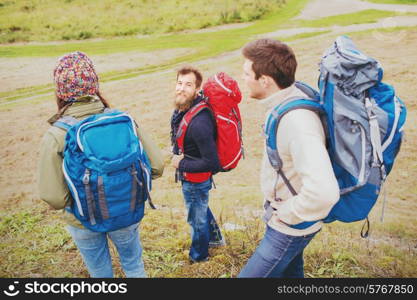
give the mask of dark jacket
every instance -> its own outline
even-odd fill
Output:
[[[217,173],[221,168],[217,152],[216,141],[216,125],[212,113],[208,110],[203,110],[193,118],[187,129],[184,140],[184,153],[185,157],[181,161],[179,165],[179,171],[192,173],[207,172]],[[175,139],[178,129],[179,124],[186,112],[179,112],[176,110],[173,114],[171,121],[171,132],[173,139],[173,150],[174,154],[178,154],[178,147]],[[200,93],[193,102],[192,107],[204,99]]]

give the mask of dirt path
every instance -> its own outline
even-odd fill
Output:
[[[21,58],[0,58],[0,82],[3,82],[0,86],[0,92],[12,91],[16,89],[21,88],[52,83],[52,73],[57,61],[57,57],[43,57],[37,58],[23,57]],[[91,57],[96,67],[98,73],[103,73],[111,71],[119,71],[161,64],[177,57],[192,53],[193,49],[183,48],[177,49],[169,49],[160,51],[146,52],[141,52],[135,51],[122,53],[118,53],[106,55],[96,55]]]
[[[346,14],[368,9],[387,10],[391,11],[406,12],[417,12],[417,5],[406,5],[384,4],[380,4],[363,1],[355,0],[315,0],[310,2],[302,12],[301,14],[296,17],[296,19],[314,19],[337,15],[342,14]]]
[[[56,57],[44,57],[42,58],[0,58],[0,92],[7,92],[22,88],[39,85],[48,84],[52,82],[52,70],[56,63]],[[160,64],[180,56],[190,53],[190,49],[169,49],[167,50],[157,51],[145,53],[136,51],[132,52],[92,56],[94,62],[99,73],[111,71],[122,71],[128,69],[143,67],[147,65]],[[377,4],[355,0],[315,0],[310,3],[307,6],[297,18],[310,19],[358,11],[371,8],[400,11],[413,11],[417,12],[417,6],[405,5],[385,5]],[[339,26],[334,26],[330,28],[297,28],[281,30],[262,35],[263,37],[280,38],[302,33],[321,31],[330,29],[333,33],[342,33],[370,29],[374,29],[401,26],[417,26],[417,17],[406,17],[404,16],[384,19],[377,23],[367,24],[360,24],[343,27]],[[250,25],[248,22],[244,24],[231,24],[214,28],[203,29],[206,31],[221,30],[226,30],[237,27],[244,27]],[[385,36],[376,32],[376,37],[384,38]],[[28,98],[18,100],[19,102],[34,98],[29,96]]]
[[[385,33],[379,29],[385,29],[399,27],[406,27],[417,26],[417,17],[411,16],[398,16],[396,17],[391,17],[382,19],[375,23],[359,24],[355,24],[347,26],[336,26],[317,28],[297,28],[285,29],[272,32],[262,35],[262,37],[269,38],[281,38],[303,33],[316,32],[330,30],[329,34],[338,34],[361,31],[366,30],[373,30],[372,35],[375,38],[385,38],[394,39],[398,41],[404,37],[404,34],[400,31],[393,34],[391,33]]]
[[[17,204],[32,205],[39,202],[36,193],[35,173],[38,156],[38,148],[41,137],[48,127],[46,121],[56,110],[52,96],[50,101],[46,101],[30,106],[19,105],[5,110],[0,110],[0,167],[2,171],[0,175],[0,207],[10,207]],[[115,106],[121,109],[130,111],[149,132],[163,149],[169,149],[167,137],[169,130],[169,116],[172,108],[169,103],[169,99],[172,95],[175,78],[175,73],[172,69],[167,71],[144,75],[122,81],[112,81],[102,85],[103,92]],[[412,51],[417,45],[417,32],[413,30],[412,34],[406,36],[404,44],[408,46],[396,49],[388,40],[376,40],[370,43],[368,36],[355,40],[361,48],[379,58],[384,64],[387,76],[387,82],[395,83],[399,95],[408,102],[410,110],[416,107],[415,100],[415,87],[408,84],[415,79],[417,67]],[[254,120],[245,124],[246,139],[245,144],[251,153],[241,166],[241,170],[232,176],[249,177],[246,184],[251,185],[257,178],[252,169],[261,155],[255,146],[262,143],[259,127],[261,114],[258,107],[245,97],[242,107],[242,112],[248,120]],[[299,79],[313,84],[317,73],[317,63],[325,47],[321,45],[330,45],[333,40],[329,37],[323,37],[319,46],[315,40],[291,43],[299,57],[299,69],[304,71],[298,74]],[[225,70],[238,80],[242,88],[242,93],[247,96],[247,91],[240,79],[241,75],[241,62],[240,51],[223,55],[220,59],[210,59],[197,64],[203,71],[205,77],[218,71]],[[167,175],[161,182],[156,181],[157,186],[164,189],[173,185],[170,181],[171,177]],[[397,173],[396,178],[406,182],[413,180],[411,168],[408,174]],[[411,121],[408,131],[408,137],[411,142],[417,133],[417,128]],[[410,119],[415,118],[415,112],[410,112]],[[398,169],[407,170],[407,166],[403,165]],[[403,153],[407,153],[407,144]],[[167,174],[172,171],[168,167]],[[403,195],[407,197],[414,197],[411,195]]]
[[[52,82],[52,71],[57,58],[53,57],[44,57],[42,58],[0,58],[0,92],[7,92],[22,88],[39,85],[48,84]],[[128,69],[143,67],[147,65],[160,64],[180,56],[190,53],[190,49],[170,49],[166,50],[150,52],[146,53],[134,51],[134,52],[92,56],[99,73],[111,71],[122,71]],[[315,0],[310,2],[297,18],[302,19],[311,19],[358,11],[371,8],[375,9],[390,10],[408,12],[410,11],[417,12],[417,6],[407,5],[394,5],[378,4],[355,0]],[[342,33],[370,29],[386,28],[400,26],[417,26],[417,17],[410,17],[402,16],[380,20],[379,22],[370,24],[360,24],[342,27],[336,26],[325,28],[295,28],[276,31],[263,35],[265,37],[277,38],[290,36],[302,33],[321,31],[330,29],[333,33]],[[244,24],[231,24],[214,28],[204,29],[200,31],[227,30],[233,28],[240,28],[250,25],[249,22]],[[376,37],[385,38],[386,36],[375,31]],[[19,103],[25,99],[18,99]],[[27,99],[33,99],[33,97],[28,97]],[[395,37],[391,35],[390,38]]]
[[[416,277],[416,222],[415,213],[417,209],[416,187],[417,153],[417,85],[412,84],[417,76],[417,61],[414,56],[417,45],[417,29],[407,30],[399,48],[393,37],[400,35],[402,31],[374,39],[368,35],[356,35],[354,39],[360,49],[378,59],[384,67],[384,81],[394,85],[397,93],[407,105],[408,110],[405,142],[397,159],[396,164],[386,183],[387,203],[384,225],[379,223],[382,200],[378,202],[371,217],[372,237],[366,244],[363,239],[359,240],[360,227],[346,224],[342,227],[330,225],[324,228],[309,254],[310,261],[308,267],[329,266],[331,272],[338,272],[338,265],[353,266],[354,273],[338,273],[334,276],[395,277]],[[4,231],[0,254],[3,277],[44,277],[87,276],[74,246],[58,233],[63,227],[59,222],[61,212],[52,211],[47,204],[41,201],[37,192],[36,174],[41,138],[50,125],[45,121],[57,110],[51,93],[44,101],[0,109],[0,220],[4,226],[10,226],[10,231]],[[262,157],[264,139],[261,133],[264,112],[263,107],[248,97],[248,91],[241,78],[242,68],[242,57],[240,49],[194,63],[202,70],[204,79],[218,71],[225,71],[239,82],[242,91],[243,99],[239,107],[243,118],[243,128],[246,156],[235,171],[216,175],[217,188],[211,191],[210,206],[229,238],[227,230],[243,230],[238,242],[248,249],[247,239],[255,240],[261,236],[248,233],[262,231],[254,229],[262,214],[262,200],[259,184],[259,163]],[[128,111],[154,140],[166,156],[167,165],[163,176],[153,182],[152,196],[157,206],[161,208],[156,211],[147,210],[144,226],[151,220],[172,220],[160,224],[181,233],[181,227],[176,220],[186,221],[183,212],[184,207],[179,185],[174,182],[173,176],[174,170],[169,165],[168,153],[170,148],[169,125],[175,81],[175,70],[170,69],[123,80],[106,82],[101,85],[102,92],[114,107]],[[325,35],[318,37],[298,40],[289,43],[296,53],[298,64],[297,79],[316,86],[318,73],[317,66],[323,51],[335,41],[332,36]],[[130,56],[129,52],[112,56],[97,56],[93,58],[98,70],[111,70],[120,66],[129,67],[135,63],[149,63],[148,56]],[[56,58],[44,61],[48,66],[39,62],[36,67],[23,66],[27,72],[49,77]],[[150,254],[163,252],[153,252],[155,239],[146,226],[143,237],[144,248]],[[209,262],[214,269],[228,259],[229,252],[219,252],[218,260]],[[238,249],[236,240],[232,240],[228,249],[235,254]],[[174,242],[167,233],[163,240],[170,248]],[[20,230],[20,223],[25,228],[33,228],[34,234]],[[160,266],[159,256],[148,255],[146,263],[157,258]],[[183,54],[168,49],[165,56]],[[181,249],[183,242],[175,241],[175,247]],[[339,30],[356,30],[358,27],[344,27]],[[40,238],[47,240],[48,248],[40,242]],[[147,268],[154,273],[154,265],[150,264]],[[23,81],[22,77],[15,77],[16,81]],[[181,259],[175,266],[181,268]],[[196,276],[209,276],[202,272]],[[385,27],[381,22],[374,26]],[[41,222],[31,221],[41,217]],[[165,53],[153,53],[161,57]],[[169,269],[175,263],[168,262]],[[43,230],[38,229],[47,224]],[[383,33],[375,29],[375,33]]]
[[[52,82],[52,71],[57,61],[57,57],[48,57],[32,58],[28,57],[16,58],[0,58],[0,82],[3,82],[0,86],[0,92],[7,92],[22,88],[40,85],[48,84]],[[94,62],[97,69],[98,73],[102,73],[112,71],[120,71],[144,67],[148,65],[158,65],[171,60],[177,57],[192,53],[195,50],[186,48],[179,48],[148,52],[140,52],[136,51],[103,55],[90,56]],[[229,24],[202,29],[185,31],[185,33],[200,33],[234,29],[247,27],[253,23],[239,23],[237,24]],[[41,43],[37,42],[25,43],[29,45],[41,45],[69,43],[74,41],[67,42],[61,41],[56,42],[51,42]],[[139,39],[145,36],[138,36]],[[101,39],[95,39],[96,41]]]

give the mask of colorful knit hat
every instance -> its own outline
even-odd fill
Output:
[[[88,58],[86,54],[77,51],[63,56],[59,60],[57,65],[54,70],[54,81],[56,85],[56,95],[61,99],[68,102],[73,101],[77,98],[86,95],[93,95],[97,93],[99,89],[98,77],[95,71],[92,61]]]

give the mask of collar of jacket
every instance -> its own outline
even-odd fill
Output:
[[[90,115],[101,113],[103,112],[105,107],[101,101],[97,96],[93,95],[89,95],[87,96],[83,96],[76,99],[71,106],[67,109],[63,115],[69,115],[77,119],[82,119]],[[49,120],[48,118],[48,123],[52,124],[58,120],[58,114],[54,114]]]
[[[268,110],[278,105],[287,99],[293,94],[295,90],[297,90],[294,84],[284,89],[279,90],[278,92],[274,93],[266,98],[259,101],[259,103],[265,106]]]
[[[192,104],[190,108],[190,109],[197,104],[202,101],[206,99],[206,97],[204,95],[202,90],[200,90],[197,95],[195,99],[194,99]]]

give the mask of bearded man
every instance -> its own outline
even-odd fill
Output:
[[[193,117],[187,127],[183,141],[182,152],[178,144],[180,124],[187,112],[206,99],[200,89],[202,82],[202,75],[197,69],[188,66],[178,69],[174,104],[175,108],[171,120],[171,138],[173,150],[172,166],[177,169],[176,176],[181,182],[184,199],[188,214],[187,221],[191,227],[191,244],[189,256],[191,262],[199,262],[208,260],[208,248],[225,245],[220,230],[208,205],[209,191],[212,187],[212,175],[221,169],[216,146],[216,127],[214,119],[210,110],[204,109]]]

